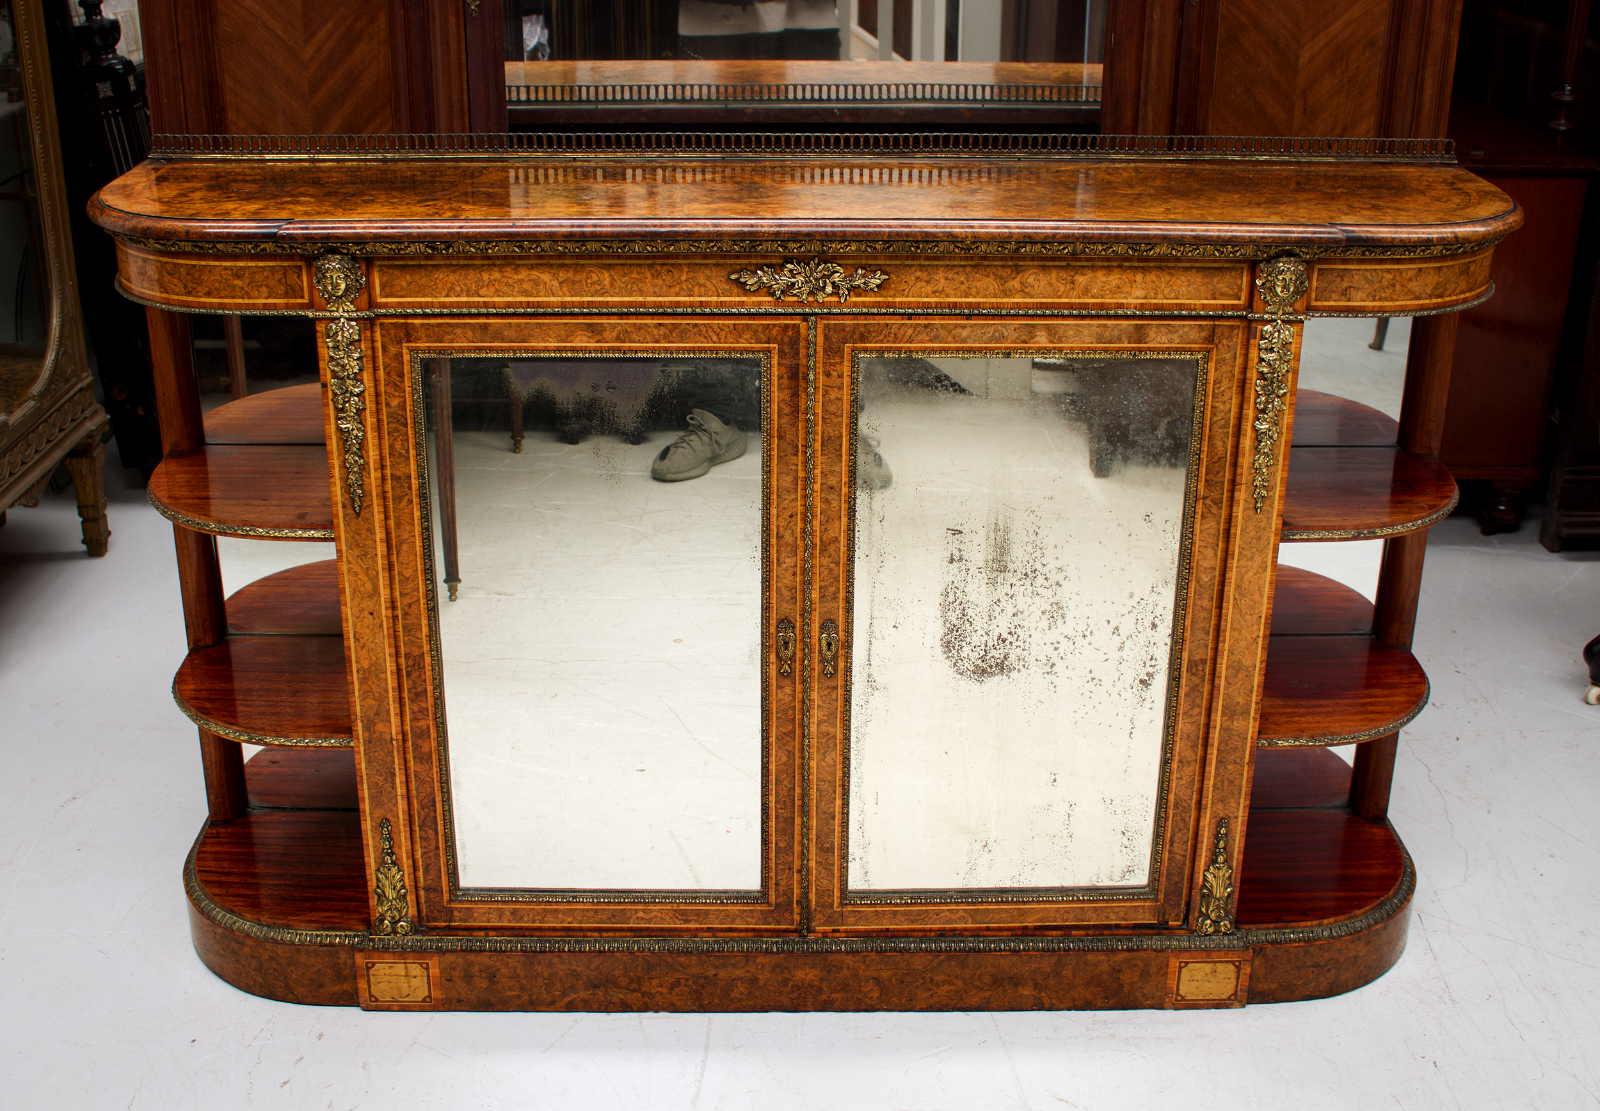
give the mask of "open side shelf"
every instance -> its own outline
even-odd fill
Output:
[[[1373,627],[1374,605],[1358,592],[1338,581],[1305,569],[1279,564],[1276,571],[1271,630],[1272,635],[1370,635]]]
[[[1429,691],[1428,679],[1409,651],[1380,643],[1366,636],[1273,636],[1269,643],[1256,744],[1261,747],[1308,745],[1339,745],[1370,740],[1395,732],[1413,720],[1426,705]]]
[[[320,748],[353,746],[352,725],[343,639],[329,636],[232,636],[217,644],[191,651],[177,673],[172,691],[180,709],[198,725],[218,736],[254,744]]]
[[[1250,802],[1252,810],[1265,809],[1346,809],[1349,803],[1353,772],[1352,766],[1327,747],[1290,747],[1259,750],[1256,755]]]
[[[320,445],[325,443],[325,428],[322,409],[322,389],[319,383],[310,383],[254,394],[219,406],[203,417],[205,442],[209,444],[258,445]]]
[[[1446,517],[1459,499],[1454,477],[1437,460],[1391,447],[1374,446],[1362,447],[1325,446],[1291,448],[1282,530],[1283,541],[1356,540],[1387,537],[1424,528]]]
[[[258,752],[244,765],[248,805],[254,809],[333,810],[357,811],[359,787],[353,749],[324,749],[293,751],[269,747]]]
[[[334,538],[328,463],[325,447],[312,445],[209,445],[199,450],[166,457],[151,477],[147,498],[158,511],[179,525],[202,532],[260,539],[329,540]]]
[[[1294,419],[1291,443],[1293,447],[1358,446],[1391,447],[1398,445],[1399,429],[1398,422],[1375,408],[1328,393],[1301,388],[1296,391]]]
[[[1259,747],[1342,745],[1370,740],[1395,732],[1416,717],[1427,703],[1429,687],[1425,673],[1408,650],[1383,644],[1371,637],[1373,605],[1351,588],[1316,573],[1292,567],[1278,567],[1271,636],[1269,640],[1257,741]]]
[[[1242,930],[1282,928],[1350,919],[1381,903],[1401,887],[1407,870],[1406,852],[1388,822],[1365,820],[1339,809],[1251,810],[1238,886],[1237,927]]]
[[[278,636],[342,636],[337,560],[324,560],[289,568],[252,582],[227,598],[225,605],[228,632],[233,635]]]

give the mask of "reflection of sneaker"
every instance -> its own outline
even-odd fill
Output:
[[[892,483],[892,472],[878,450],[880,441],[874,437],[858,434],[858,444],[856,470],[856,489],[879,490],[888,488]]]
[[[736,459],[745,453],[747,444],[745,433],[736,426],[725,424],[704,410],[694,409],[687,417],[689,428],[672,444],[662,450],[652,463],[651,477],[660,481],[681,481],[705,475],[711,466]]]

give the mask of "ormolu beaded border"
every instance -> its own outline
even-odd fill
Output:
[[[202,715],[186,702],[178,692],[175,682],[171,693],[177,706],[183,714],[199,727],[218,736],[228,739],[256,745],[274,747],[335,749],[349,749],[354,747],[353,737],[285,737],[242,730],[217,722]]]
[[[217,535],[259,539],[298,540],[307,541],[336,539],[334,529],[305,529],[271,528],[243,525],[230,525],[194,518],[164,504],[147,488],[147,501],[160,514],[173,522],[191,530]]]

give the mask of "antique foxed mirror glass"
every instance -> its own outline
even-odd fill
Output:
[[[764,359],[714,357],[550,358],[513,353],[416,362],[414,396],[422,407],[418,448],[429,476],[432,577],[454,881],[463,889],[753,891],[760,889],[765,757],[762,716],[764,446],[761,425]]]
[[[1137,888],[1150,881],[1159,834],[1164,763],[1171,744],[1193,491],[1195,432],[1203,388],[1203,359],[1096,352],[1035,357],[858,357],[848,758],[848,891],[853,896],[1030,889]]]

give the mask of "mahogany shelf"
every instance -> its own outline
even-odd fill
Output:
[[[235,635],[278,636],[342,636],[337,560],[324,560],[289,568],[251,583],[227,598],[225,605],[229,633]]]
[[[1328,747],[1287,747],[1262,750],[1257,753],[1250,797],[1252,809],[1288,809],[1347,808],[1349,802],[1353,767]]]
[[[319,383],[308,383],[255,394],[219,406],[203,417],[205,441],[209,444],[262,445],[325,445],[325,428],[322,409],[322,390]]]
[[[1259,747],[1348,744],[1370,740],[1395,732],[1416,717],[1426,705],[1430,688],[1425,674],[1410,652],[1361,636],[1273,636],[1269,641],[1257,741]]]
[[[358,810],[267,810],[253,809],[236,822],[207,826],[195,850],[193,875],[205,897],[223,909],[255,924],[307,930],[366,931],[370,925]],[[1238,883],[1237,925],[1239,929],[1288,928],[1358,918],[1397,892],[1404,874],[1405,851],[1387,823],[1367,821],[1335,809],[1252,810]]]
[[[334,537],[328,465],[325,447],[305,445],[208,445],[200,450],[166,457],[153,473],[148,490],[149,501],[160,513],[182,526],[202,532],[261,539],[330,540]]]
[[[179,706],[197,725],[219,736],[254,744],[320,748],[353,746],[352,729],[343,638],[324,636],[249,636],[228,638],[217,644],[191,651],[177,673],[172,690]]]
[[[1272,635],[1369,635],[1373,627],[1374,605],[1357,591],[1335,580],[1305,569],[1280,564],[1277,568],[1271,627]]]
[[[1457,486],[1449,471],[1434,459],[1390,447],[1372,446],[1358,447],[1327,446],[1291,448],[1282,531],[1283,541],[1352,540],[1388,537],[1428,527],[1447,516],[1458,500]]]
[[[1236,918],[1240,930],[1292,927],[1350,919],[1375,907],[1400,888],[1406,869],[1405,851],[1387,822],[1365,820],[1337,808],[1299,810],[1251,810],[1239,878]]]
[[[266,748],[256,753],[245,765],[248,805],[255,809],[286,809],[357,810],[359,803],[357,774],[353,749],[322,749],[300,750]]]
[[[1291,443],[1293,447],[1353,446],[1394,446],[1398,444],[1399,429],[1398,422],[1377,409],[1331,394],[1302,388],[1296,391],[1294,421]]]
[[[192,858],[192,877],[212,903],[256,925],[303,930],[366,931],[370,925],[359,810],[250,810],[234,821],[206,826]]]

